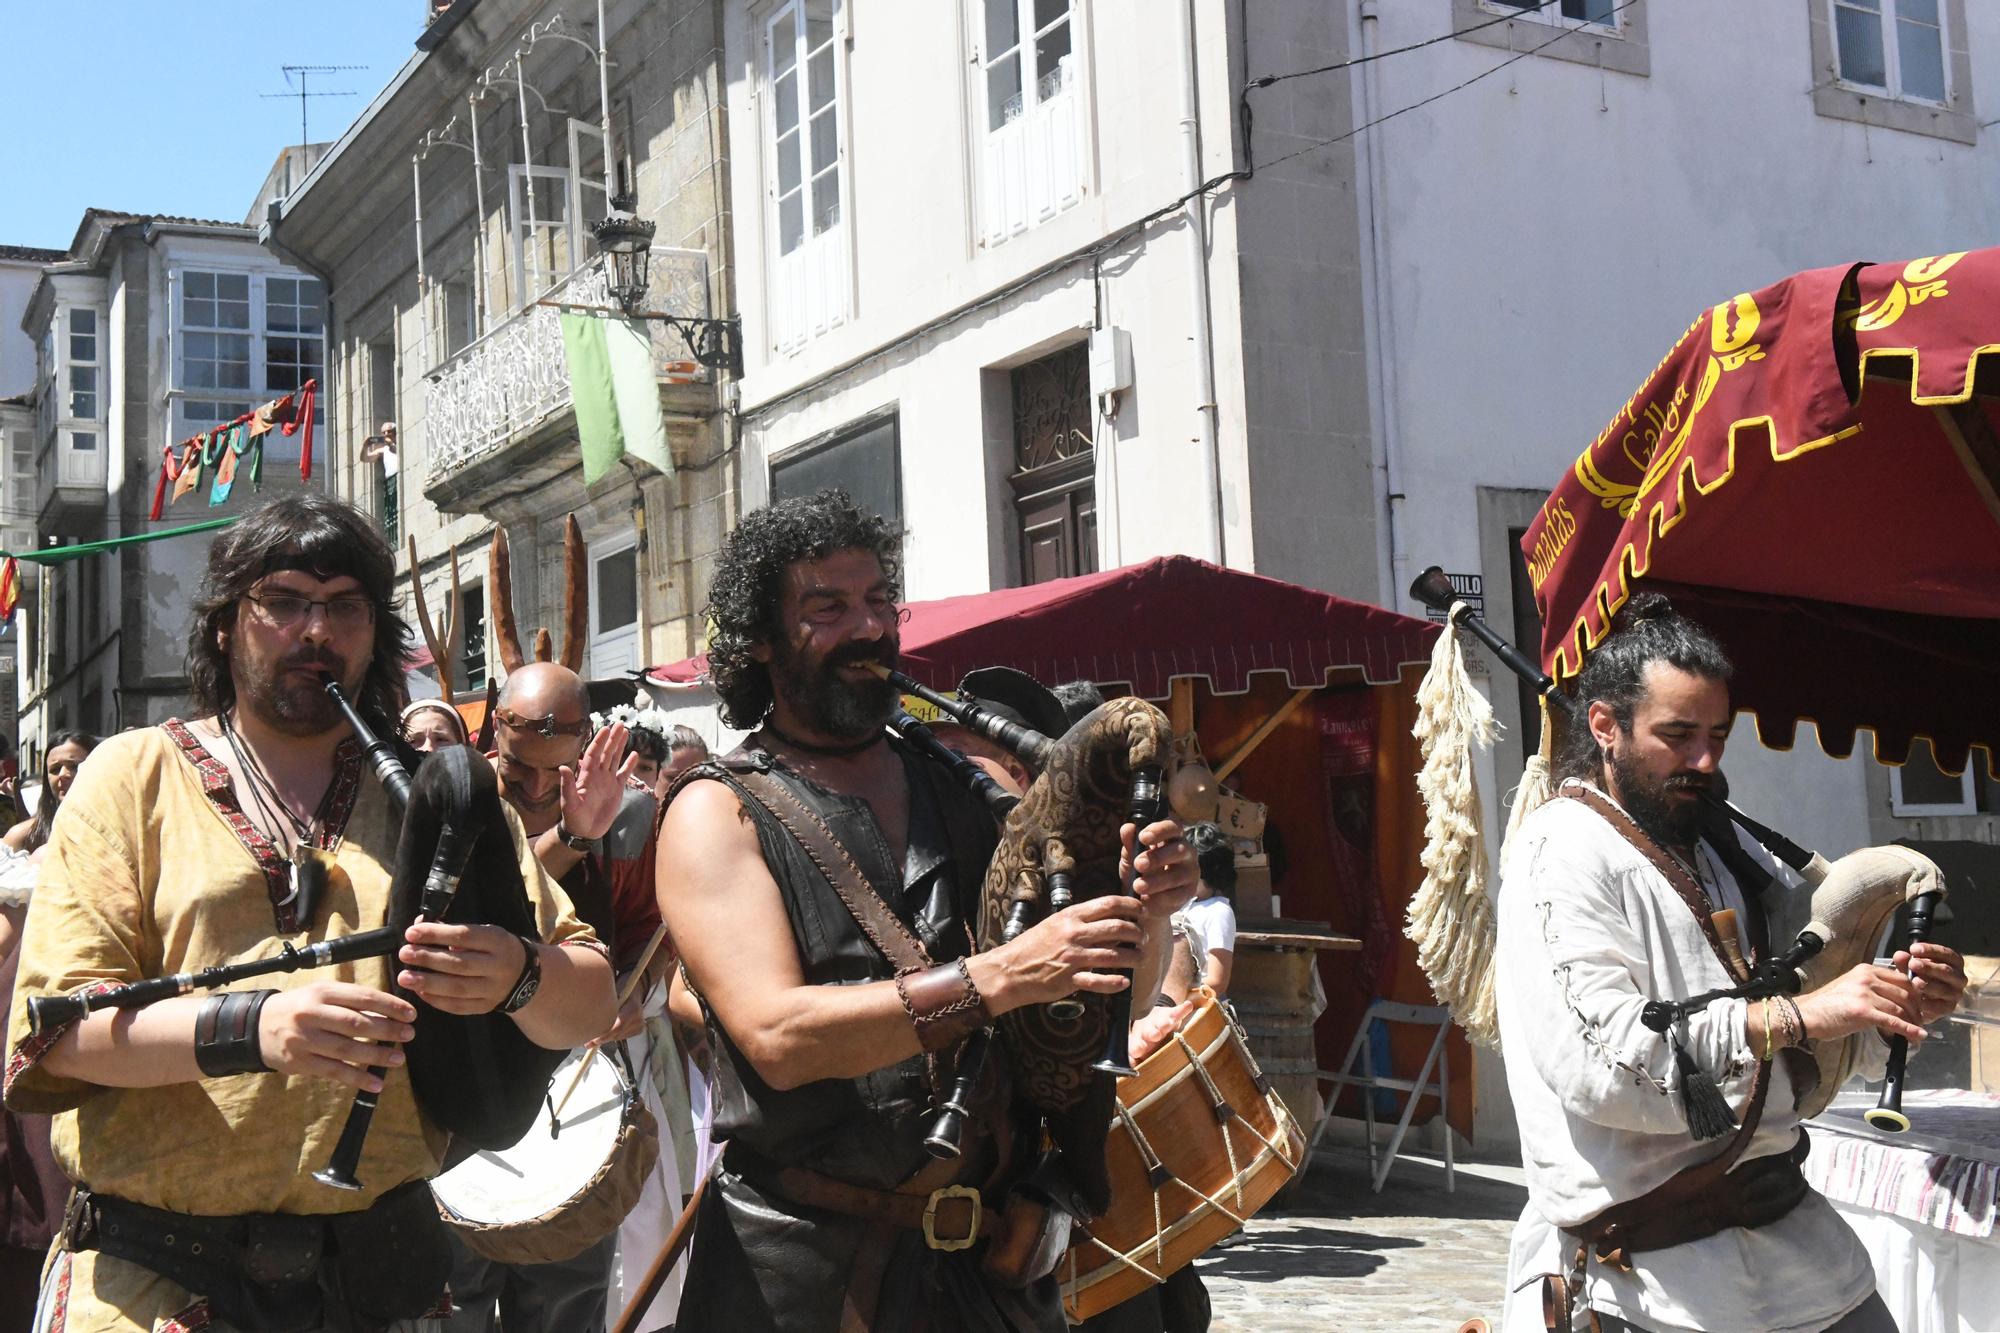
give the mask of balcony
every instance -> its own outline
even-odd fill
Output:
[[[558,309],[553,304],[531,304],[449,358],[427,375],[424,418],[426,472],[423,490],[442,511],[463,512],[480,508],[498,487],[511,492],[557,475],[577,462],[570,410],[572,400]],[[644,308],[694,318],[708,317],[707,255],[699,250],[654,248],[649,268],[650,292]],[[691,359],[678,334],[660,322],[647,322],[663,390],[663,411],[698,416],[714,411],[714,390],[709,371],[696,369],[687,374],[669,368]],[[612,308],[602,256],[593,258],[545,293],[544,301]]]
[[[105,432],[93,422],[75,426],[65,423],[46,437],[36,455],[36,508],[43,531],[95,531],[104,520],[106,491]]]

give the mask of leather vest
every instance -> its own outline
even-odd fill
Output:
[[[903,762],[911,800],[906,854],[899,867],[865,799],[833,793],[790,771],[753,743],[688,774],[735,786],[732,773],[756,769],[769,771],[827,823],[878,893],[920,940],[933,961],[943,962],[969,954],[984,874],[998,840],[989,812],[944,771],[891,740]],[[820,1080],[789,1091],[769,1087],[711,1014],[707,1016],[714,1058],[715,1135],[772,1163],[807,1165],[824,1174],[871,1188],[891,1189],[929,1160],[921,1143],[931,1112],[931,1093],[921,1055],[853,1080]],[[737,788],[785,906],[805,979],[815,985],[857,984],[893,978],[894,969],[871,943],[800,845],[764,808]]]

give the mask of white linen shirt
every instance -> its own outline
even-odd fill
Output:
[[[1567,1272],[1569,1255],[1557,1228],[1581,1224],[1613,1204],[1642,1196],[1682,1169],[1716,1156],[1730,1139],[1696,1142],[1688,1132],[1670,1045],[1639,1020],[1646,1001],[1679,999],[1734,984],[1690,911],[1660,871],[1602,817],[1577,800],[1555,799],[1530,814],[1508,848],[1498,900],[1497,1002],[1506,1074],[1517,1118],[1529,1197],[1511,1244],[1505,1329],[1541,1329],[1538,1275]],[[1787,1216],[1759,1229],[1729,1228],[1700,1241],[1634,1255],[1629,1273],[1591,1262],[1585,1288],[1590,1305],[1648,1329],[1783,1333],[1823,1329],[1863,1302],[1875,1287],[1869,1258],[1860,1241],[1821,1195],[1811,1191]],[[1712,1076],[1741,1119],[1757,1061],[1746,1043],[1747,1001],[1725,999],[1690,1017],[1681,1036],[1691,1057]],[[1790,1151],[1800,1133],[1792,1083],[1778,1060],[1758,1128],[1740,1161]],[[1774,872],[1771,943],[1782,951],[1806,917],[1804,888],[1754,844],[1743,842],[1744,850]],[[1716,908],[1734,907],[1744,921],[1743,892],[1712,850],[1701,849]]]

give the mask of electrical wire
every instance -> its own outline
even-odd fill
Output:
[[[948,311],[920,326],[862,351],[822,371],[811,380],[740,410],[739,417],[756,420],[783,404],[820,391],[831,391],[832,382],[845,374],[996,305],[1035,284],[1078,263],[1097,260],[1176,212],[1196,198],[1210,195],[1226,183],[1252,179],[1259,166],[1253,162],[1244,168],[1221,173],[1104,237],[1050,261],[978,299]],[[1435,103],[1561,41],[1588,32],[1584,29],[1564,27],[1548,40],[1517,53],[1486,70],[1436,94],[1373,119],[1338,136],[1309,144],[1261,166],[1271,166],[1350,139],[1408,112]],[[1489,22],[1337,65],[1265,78],[1252,86],[1338,69],[1435,44],[1490,25]],[[1636,4],[1639,0],[1622,0],[1604,15],[1609,18]],[[1538,12],[1556,0],[1543,0],[1532,8],[1522,8],[1521,14]],[[1504,15],[1490,22],[1510,21],[1519,15]]]
[[[1246,89],[1261,89],[1283,81],[1353,68],[1392,56],[1421,49],[1515,20],[1524,15],[1541,12],[1559,0],[1538,0],[1537,3],[1521,5],[1515,12],[1484,20],[1467,28],[1454,30],[1426,39],[1367,55],[1322,66],[1283,74],[1265,76],[1246,82]]]
[[[1485,79],[1517,62],[1584,31],[1576,28],[1565,28],[1548,40],[1523,50],[1487,69],[1435,94],[1377,117],[1342,134],[1310,144],[1261,165],[1267,168],[1308,153],[1345,141],[1409,112],[1428,106]],[[1607,17],[1635,5],[1639,0],[1622,0],[1608,12]]]

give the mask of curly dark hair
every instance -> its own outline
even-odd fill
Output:
[[[186,663],[191,698],[199,715],[215,715],[234,705],[236,694],[228,654],[218,640],[218,631],[233,628],[241,597],[265,575],[281,568],[308,569],[323,578],[352,576],[376,607],[374,652],[355,706],[382,728],[391,729],[407,699],[406,675],[413,657],[413,631],[395,609],[394,557],[376,526],[361,510],[341,500],[315,492],[300,492],[270,501],[246,513],[212,544],[187,638]]]
[[[655,764],[666,764],[670,755],[668,742],[665,736],[647,727],[633,726],[628,730],[627,754],[635,754]]]
[[[858,548],[876,556],[889,583],[891,598],[901,599],[899,536],[886,520],[858,509],[843,489],[825,489],[812,496],[783,500],[745,515],[723,543],[703,613],[710,626],[709,675],[719,697],[721,718],[733,729],[758,727],[774,702],[768,669],[751,654],[756,645],[774,642],[779,632],[777,616],[782,576],[788,565]]]
[[[1645,698],[1644,670],[1657,660],[1695,676],[1727,683],[1734,668],[1724,649],[1703,627],[1681,615],[1665,595],[1648,591],[1633,594],[1614,619],[1610,634],[1595,649],[1572,687],[1576,708],[1562,735],[1563,746],[1555,767],[1558,778],[1595,778],[1603,757],[1586,721],[1590,703],[1602,701],[1610,707],[1622,732],[1630,734],[1638,703]]]
[[[1218,825],[1206,821],[1188,824],[1184,831],[1185,842],[1196,852],[1201,878],[1217,895],[1233,901],[1237,880],[1234,848]]]

